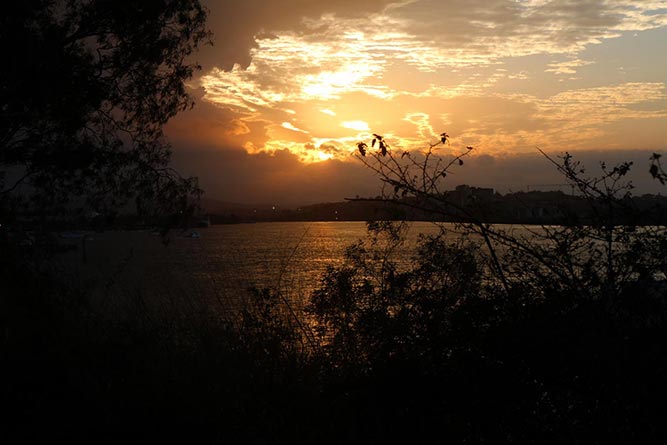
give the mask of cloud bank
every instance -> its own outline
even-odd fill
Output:
[[[231,183],[243,184],[247,197],[300,196],[309,201],[316,190],[323,198],[350,196],[354,190],[339,185],[347,181],[366,192],[367,177],[357,172],[352,156],[357,141],[370,139],[372,131],[383,134],[397,150],[419,150],[445,130],[452,136],[451,152],[472,144],[480,158],[494,161],[471,169],[504,185],[502,171],[513,172],[509,177],[537,181],[506,163],[530,159],[537,146],[550,152],[577,151],[584,153],[612,150],[627,154],[629,149],[642,149],[641,154],[664,149],[667,138],[667,59],[658,57],[667,41],[667,1],[573,0],[449,0],[358,1],[253,0],[245,2],[208,2],[217,43],[201,55],[204,71],[191,85],[198,98],[198,108],[175,119],[167,129],[176,146],[179,162],[191,169],[196,163],[204,174],[192,169],[217,191],[232,190]],[[218,177],[208,177],[213,165],[219,169]],[[475,176],[464,176],[462,182],[475,183]],[[501,170],[483,170],[491,165],[503,165]]]

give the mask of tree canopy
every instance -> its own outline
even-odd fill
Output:
[[[4,59],[0,77],[0,217],[9,221],[21,212],[50,216],[66,214],[72,216],[86,212],[106,213],[134,200],[137,212],[166,215],[182,212],[199,192],[195,178],[182,178],[169,165],[170,150],[162,130],[164,124],[177,113],[193,106],[184,84],[198,67],[191,57],[199,46],[211,40],[206,25],[206,10],[198,0],[149,0],[138,2],[121,2],[105,0],[27,0],[6,4],[0,20],[0,46]]]

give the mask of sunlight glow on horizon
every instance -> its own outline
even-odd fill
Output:
[[[641,38],[642,33],[652,31],[664,40],[667,36],[667,14],[659,11],[667,6],[665,1],[636,2],[610,0],[603,11],[558,9],[558,4],[534,0],[520,2],[492,0],[503,8],[476,19],[474,10],[448,10],[441,23],[432,3],[420,0],[397,4],[367,18],[328,16],[304,19],[302,31],[277,31],[269,37],[257,37],[249,67],[234,66],[229,72],[214,68],[198,79],[205,92],[203,100],[232,113],[234,119],[250,130],[234,135],[255,152],[288,149],[306,162],[348,158],[355,149],[354,142],[372,132],[395,135],[394,144],[404,150],[423,147],[444,130],[452,135],[453,148],[472,145],[493,154],[526,152],[538,144],[546,150],[631,148],[640,141],[648,149],[664,144],[667,134],[667,61],[641,56],[633,45],[626,45],[624,39]],[[607,46],[620,47],[611,59]],[[645,50],[659,52],[659,44]],[[642,134],[632,134],[634,128],[641,129]],[[648,37],[644,45],[653,45]]]

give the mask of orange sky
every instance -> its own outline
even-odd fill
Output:
[[[426,0],[381,1],[251,0],[242,3],[209,1],[210,25],[216,36],[215,45],[199,54],[204,70],[189,84],[200,105],[169,124],[168,133],[178,150],[176,159],[215,188],[208,193],[223,199],[278,199],[269,192],[230,196],[209,180],[211,165],[199,172],[186,152],[195,157],[206,151],[238,151],[248,158],[250,176],[252,160],[268,159],[284,152],[291,162],[287,171],[271,171],[275,181],[295,181],[309,165],[335,162],[358,163],[352,155],[357,141],[368,140],[372,131],[386,136],[395,149],[419,150],[445,130],[451,137],[453,152],[467,145],[476,146],[475,155],[501,161],[534,154],[536,145],[547,151],[661,151],[667,147],[667,121],[667,1]],[[228,174],[223,153],[215,175]],[[331,189],[337,189],[336,178],[327,178]],[[276,160],[275,169],[288,168]],[[329,171],[324,165],[309,170]],[[215,155],[206,155],[214,165]]]

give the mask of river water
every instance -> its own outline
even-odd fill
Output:
[[[152,311],[162,312],[161,316],[179,316],[182,311],[206,312],[213,308],[222,312],[237,311],[247,300],[250,288],[279,287],[296,306],[302,304],[319,284],[327,266],[334,266],[342,261],[346,247],[367,237],[366,222],[281,222],[231,225],[219,225],[196,230],[201,236],[195,239],[176,233],[167,247],[148,231],[119,231],[87,234],[85,246],[81,240],[70,240],[75,249],[61,258],[59,273],[74,286],[84,291],[91,305],[105,312]],[[406,243],[398,253],[399,259],[409,262],[420,233],[435,234],[440,230],[434,223],[411,222],[406,235]]]
[[[293,300],[303,301],[316,288],[328,266],[334,266],[342,261],[345,248],[367,236],[366,224],[362,222],[282,222],[230,225],[218,225],[197,230],[200,238],[191,238],[178,233],[174,233],[168,246],[148,231],[116,231],[87,234],[85,245],[82,240],[68,240],[74,249],[59,259],[58,273],[72,285],[84,291],[94,306],[104,306],[107,311],[110,306],[127,307],[128,302],[152,303],[158,306],[176,306],[200,304],[235,310],[252,287],[281,287]],[[419,233],[437,233],[438,229],[433,223],[410,223],[403,255],[408,259]]]

